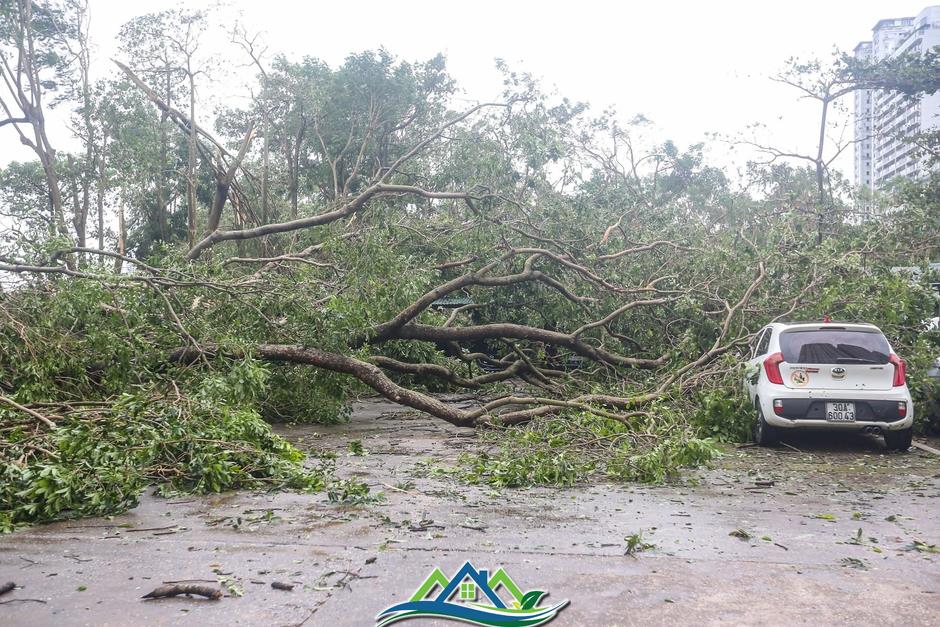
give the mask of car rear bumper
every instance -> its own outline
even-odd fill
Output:
[[[805,390],[794,394],[792,390],[781,386],[778,393],[761,399],[763,414],[767,423],[775,427],[805,429],[838,429],[855,430],[867,427],[877,427],[883,430],[896,430],[908,428],[913,424],[914,407],[907,389],[869,391],[865,390]],[[826,402],[851,402],[855,404],[856,418],[855,422],[830,422],[825,419]],[[901,402],[906,404],[907,411],[904,417],[899,415],[898,406]],[[783,406],[775,411],[774,400],[780,400]]]
[[[899,403],[904,401],[873,400],[849,398],[834,399],[780,399],[783,408],[774,408],[774,413],[779,417],[795,421],[814,420],[825,421],[827,403],[837,401],[854,403],[856,422],[884,422],[891,423],[904,420],[907,416],[907,407],[903,416],[899,415]]]

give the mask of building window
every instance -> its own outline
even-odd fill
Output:
[[[476,599],[476,585],[471,582],[465,582],[460,584],[460,600],[467,600],[472,601]]]

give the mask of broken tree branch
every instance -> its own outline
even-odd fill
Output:
[[[222,598],[222,591],[212,586],[190,583],[175,584],[163,585],[142,596],[143,599],[155,599],[171,597],[182,595],[192,595],[203,596],[210,600],[218,600]]]
[[[12,407],[17,410],[27,414],[46,425],[50,429],[55,430],[56,426],[54,422],[36,411],[22,405],[3,395],[0,395],[0,401]]]

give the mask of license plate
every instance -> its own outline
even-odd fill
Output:
[[[854,403],[848,402],[837,402],[833,403],[826,403],[826,420],[832,422],[853,422],[856,420],[855,415],[855,407]]]

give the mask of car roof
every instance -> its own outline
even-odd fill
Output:
[[[878,327],[869,323],[847,322],[832,321],[828,322],[817,322],[781,322],[771,323],[769,326],[778,330],[791,330],[795,329],[814,330],[839,329],[868,332],[881,332]]]

